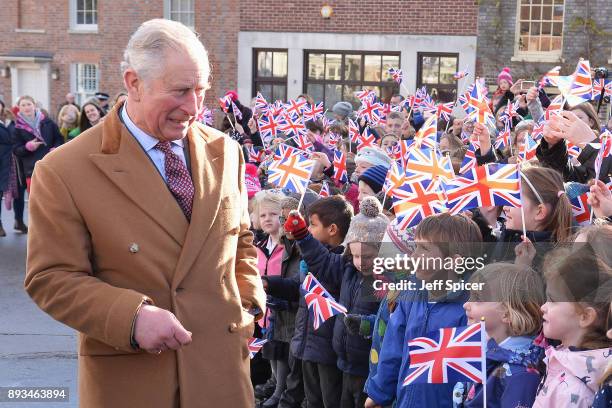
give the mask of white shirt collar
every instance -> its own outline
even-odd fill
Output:
[[[158,139],[151,136],[138,127],[130,118],[127,112],[127,101],[123,106],[121,110],[121,117],[124,123],[130,132],[138,141],[144,149],[147,152],[155,147],[159,141]],[[174,140],[171,142],[183,148],[183,139]]]

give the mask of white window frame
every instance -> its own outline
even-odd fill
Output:
[[[172,4],[173,0],[164,0],[164,18],[182,23],[193,30],[195,27],[195,0],[176,0],[179,6],[177,10],[172,10]],[[175,13],[180,15],[191,14],[192,18],[192,24],[186,24],[179,18],[172,18]],[[183,2],[189,2],[192,7],[184,9],[182,7]]]
[[[97,24],[99,16],[99,0],[91,0],[95,2],[96,10],[95,9],[96,16],[96,24],[79,24],[77,18],[77,0],[69,0],[69,12],[70,14],[69,18],[70,24],[70,28],[72,31],[87,32],[98,32],[98,24]]]
[[[95,96],[95,93],[99,92],[100,80],[100,72],[98,64],[90,63],[73,63],[71,66],[71,91],[75,96],[76,103],[82,106],[86,101]],[[92,79],[95,81],[95,88],[88,89],[84,89],[82,83],[79,83],[85,69],[85,66],[95,66],[95,78]]]
[[[563,28],[565,28],[565,7],[567,0],[563,1],[563,17],[562,22],[563,26],[561,34],[561,46],[559,50],[549,51],[521,51],[519,45],[521,30],[521,0],[517,0],[516,24],[515,27],[514,56],[510,59],[513,61],[525,61],[548,62],[554,62],[559,61],[562,55],[563,45]],[[540,20],[530,20],[530,22],[537,21],[549,21],[547,20],[542,20],[542,16],[540,16]],[[554,15],[554,7],[551,16]],[[553,29],[551,24],[551,34]]]

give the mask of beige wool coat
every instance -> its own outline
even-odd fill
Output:
[[[253,331],[253,317],[246,311],[253,307],[265,308],[265,296],[256,265],[256,251],[252,244],[244,179],[244,161],[239,145],[217,130],[195,123],[188,132],[190,165],[195,191],[192,219],[189,223],[157,170],[137,141],[122,123],[116,107],[102,123],[49,154],[35,166],[29,205],[30,227],[25,288],[40,308],[58,320],[80,332],[78,349],[80,406],[90,408],[253,407],[253,392],[249,376],[249,357],[247,342]],[[135,314],[143,299],[174,313],[185,328],[193,333],[192,343],[178,351],[168,351],[155,355],[131,349],[130,334]]]

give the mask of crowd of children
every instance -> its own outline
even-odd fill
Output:
[[[612,407],[612,206],[610,153],[603,154],[610,122],[601,121],[590,102],[562,105],[558,114],[550,114],[551,101],[543,87],[521,90],[520,81],[514,84],[508,68],[498,75],[498,88],[486,102],[498,122],[487,126],[455,105],[452,117],[438,121],[435,147],[439,158],[447,157],[458,176],[471,149],[474,155],[474,168],[492,163],[515,165],[520,169],[520,207],[511,205],[480,206],[456,213],[425,214],[420,221],[406,227],[389,186],[394,167],[404,163],[397,156],[400,144],[421,144],[421,126],[433,114],[396,94],[386,106],[386,119],[374,124],[343,101],[332,108],[333,122],[323,115],[305,118],[304,139],[278,133],[266,138],[257,117],[263,116],[261,97],[252,102],[252,111],[241,105],[242,119],[227,113],[227,131],[243,145],[247,164],[246,184],[260,272],[268,298],[267,309],[253,336],[268,340],[251,364],[257,402],[262,407],[484,407],[597,407]],[[482,323],[485,331],[486,381],[434,381],[436,373],[422,374],[427,381],[415,381],[412,343],[444,328],[458,328]],[[315,163],[303,191],[268,180],[274,160],[283,160],[283,147],[308,156]],[[372,273],[376,258],[391,258],[398,254],[414,258],[463,259],[485,256],[484,266],[452,270],[429,264],[379,275]],[[305,299],[301,283],[311,274],[346,311],[316,324],[317,317]],[[485,283],[483,290],[445,290],[433,285],[426,290],[375,290],[375,281],[409,281],[420,287],[438,281]],[[310,108],[317,105],[307,94],[292,101]],[[524,152],[530,138],[538,143],[531,157]],[[516,102],[516,116],[502,114]],[[509,130],[508,144],[495,143]],[[340,167],[337,162],[340,152],[347,158]],[[586,219],[575,200],[581,197]],[[543,125],[541,137],[535,135]]]

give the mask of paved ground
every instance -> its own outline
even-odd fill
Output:
[[[0,402],[0,408],[77,407],[77,372],[76,335],[74,331],[66,326],[55,321],[43,312],[32,302],[23,289],[23,281],[25,273],[25,260],[27,236],[18,234],[13,231],[13,213],[2,208],[2,223],[7,233],[6,237],[0,239],[0,387],[46,386],[61,387],[69,387],[71,400],[67,403],[14,403]]]

